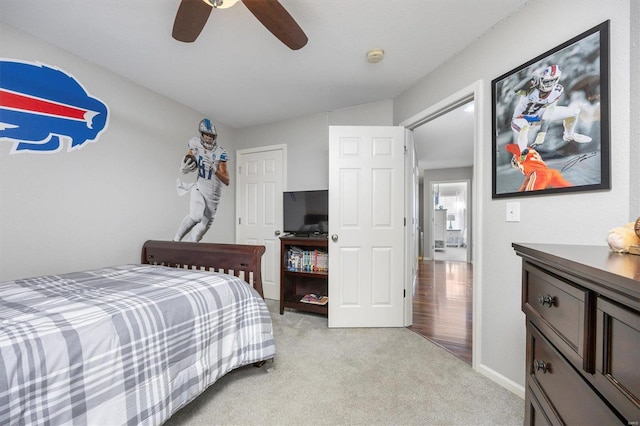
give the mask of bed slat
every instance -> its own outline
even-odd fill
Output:
[[[203,269],[227,273],[241,278],[254,288],[264,299],[261,275],[261,259],[266,247],[258,245],[227,244],[217,243],[199,243],[149,240],[142,246],[141,259],[142,264],[154,264],[191,269]]]

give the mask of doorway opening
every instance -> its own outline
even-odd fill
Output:
[[[433,214],[432,229],[429,234],[432,238],[431,243],[433,250],[433,260],[444,260],[470,262],[469,249],[469,217],[468,200],[469,182],[465,180],[447,182],[431,182],[431,192],[433,196]]]
[[[413,299],[414,321],[408,328],[446,350],[467,363],[472,364],[472,283],[473,267],[471,263],[445,260],[439,261],[423,260],[418,263],[418,272]]]
[[[437,263],[446,264],[445,272],[452,272],[450,267],[454,263],[467,267],[465,274],[471,286],[468,291],[470,307],[467,313],[473,326],[469,328],[472,355],[471,360],[472,367],[477,370],[481,363],[479,357],[481,350],[481,332],[480,299],[482,283],[481,259],[483,255],[474,248],[482,246],[482,233],[478,225],[481,215],[478,200],[482,199],[481,177],[483,176],[483,166],[480,160],[482,150],[479,146],[483,129],[483,111],[476,107],[470,114],[471,133],[467,139],[469,144],[466,148],[454,150],[449,163],[440,162],[424,167],[420,167],[420,193],[421,197],[419,218],[421,222],[420,230],[430,234],[433,214],[435,210],[432,195],[431,181],[442,182],[461,180],[468,180],[468,198],[467,202],[468,218],[466,249],[469,255],[469,262],[441,261],[433,260],[430,235],[420,240],[425,260],[419,262],[419,274],[424,274],[424,265],[433,266]],[[419,132],[422,126],[443,117],[467,104],[484,105],[484,97],[482,81],[477,82],[453,94],[400,124],[413,131],[417,152],[420,141]],[[451,153],[451,137],[460,131],[460,122],[457,127],[449,128],[449,137],[440,138],[437,145],[426,150],[434,153],[433,158],[437,159],[443,151]],[[414,324],[410,328],[415,329],[417,320],[421,314],[420,307],[413,303],[414,313]],[[471,159],[470,164],[452,164],[464,155],[469,155]],[[428,316],[429,312],[422,312],[422,318]],[[413,289],[419,289],[418,284]],[[462,288],[458,286],[459,294]]]

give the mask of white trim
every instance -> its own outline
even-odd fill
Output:
[[[416,221],[419,218],[413,218],[419,197],[417,193],[416,182],[419,175],[419,170],[416,170],[417,166],[417,162],[412,130],[404,128],[405,158],[405,245],[404,249],[405,269],[404,292],[405,290],[404,307],[404,326],[407,327],[413,325],[413,291],[417,279],[418,255],[415,249],[417,242],[419,242],[420,236],[416,235],[417,241],[411,239],[416,229]]]
[[[473,223],[472,230],[471,246],[473,263],[473,299],[472,368],[479,372],[482,365],[481,355],[482,305],[482,250],[476,250],[476,247],[482,247],[482,213],[479,202],[484,199],[481,182],[484,171],[482,160],[482,147],[486,146],[483,136],[485,133],[483,124],[484,120],[483,107],[486,103],[482,79],[460,90],[399,124],[409,129],[413,129],[418,126],[451,110],[453,106],[457,106],[469,100],[473,99],[475,103],[474,114],[475,121],[474,140],[474,160],[472,190]],[[501,381],[497,383],[506,386]]]
[[[475,92],[474,98],[475,102],[474,114],[475,120],[474,145],[474,165],[472,197],[473,213],[473,231],[474,235],[472,239],[473,279],[473,322],[472,345],[472,366],[478,372],[482,363],[482,332],[482,278],[483,250],[474,248],[483,248],[483,211],[480,204],[484,198],[483,184],[484,168],[482,158],[483,148],[490,145],[484,139],[484,135],[491,132],[485,132],[484,120],[485,110],[482,106],[489,104],[485,100],[484,86],[481,80],[476,83],[474,88]]]
[[[514,394],[524,400],[525,396],[525,387],[517,383],[498,373],[494,370],[482,365],[476,370],[481,374],[488,378],[494,382],[500,385]]]
[[[259,147],[249,148],[236,150],[236,155],[270,151],[278,150],[282,150],[285,155],[288,148],[286,144],[277,144],[275,145],[263,146]],[[283,173],[286,168],[286,160],[283,164]],[[284,158],[286,159],[286,155]]]

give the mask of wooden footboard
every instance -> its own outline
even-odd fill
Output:
[[[266,247],[257,245],[248,245],[160,241],[149,240],[142,246],[141,259],[142,264],[153,264],[190,269],[202,269],[222,272],[242,278],[250,285],[264,298],[261,277],[261,259]]]

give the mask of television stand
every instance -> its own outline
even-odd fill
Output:
[[[307,295],[313,294],[317,296],[328,296],[328,251],[328,243],[327,234],[320,234],[316,235],[312,234],[304,237],[299,234],[292,236],[284,236],[280,238],[282,259],[280,267],[281,273],[280,288],[280,314],[284,314],[284,308],[288,308],[325,315],[328,315],[328,304],[323,305],[304,302],[300,301]],[[318,262],[312,267],[299,263],[290,263],[291,250],[304,253],[305,260],[312,256],[314,251],[325,253],[326,264]]]
[[[323,239],[321,238],[327,239],[328,237],[328,233],[316,232],[292,232],[294,233],[289,233],[285,234],[281,237],[279,238],[300,238],[319,239]]]

